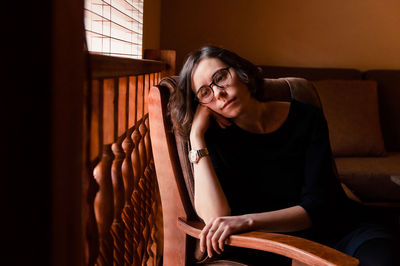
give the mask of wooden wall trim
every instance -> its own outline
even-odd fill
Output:
[[[113,57],[95,54],[90,54],[90,66],[93,79],[104,78],[108,78],[126,76],[142,75],[143,74],[160,72],[166,68],[166,63],[158,61],[153,60],[141,59],[132,59],[116,57]]]

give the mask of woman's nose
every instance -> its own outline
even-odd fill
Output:
[[[215,85],[213,86],[212,87],[212,88],[214,92],[214,97],[217,99],[224,97],[226,97],[227,94],[225,88],[221,88]]]

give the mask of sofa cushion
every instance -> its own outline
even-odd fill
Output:
[[[382,135],[379,115],[378,102],[377,85],[375,81],[352,80],[326,80],[322,81],[317,81],[313,82],[321,101],[323,111],[327,121],[328,125],[332,150],[334,156],[381,156],[385,155],[385,149]]]
[[[286,77],[287,78],[268,79],[264,79],[264,88],[263,95],[259,98],[262,100],[267,100],[290,101],[291,99],[295,99],[303,103],[311,104],[320,108],[321,104],[318,96],[313,85],[307,80],[302,78]]]
[[[384,137],[385,145],[387,151],[400,151],[400,110],[399,106],[400,92],[400,70],[369,70],[364,73],[364,79],[369,80],[375,80],[378,85],[379,105],[383,137]]]
[[[335,158],[335,162],[340,180],[350,188],[355,195],[365,202],[400,202],[400,152],[388,152],[386,157],[341,157]]]

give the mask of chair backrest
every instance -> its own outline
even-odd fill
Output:
[[[178,77],[168,77],[161,80],[159,85],[151,88],[149,95],[149,112],[150,134],[157,177],[161,198],[163,213],[164,241],[164,250],[163,255],[164,265],[184,265],[193,259],[195,242],[178,229],[177,224],[177,218],[181,217],[185,219],[198,219],[194,209],[194,182],[193,178],[192,167],[187,157],[189,146],[188,140],[182,138],[173,132],[172,125],[167,113],[167,106],[169,98],[171,92],[176,89],[178,82]],[[300,78],[282,78],[278,79],[265,79],[265,89],[264,100],[271,99],[289,101],[291,98],[320,107],[320,102],[314,87],[307,80]]]

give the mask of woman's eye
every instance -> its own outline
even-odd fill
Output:
[[[225,71],[221,71],[223,72],[218,73],[218,76],[217,74],[214,80],[215,83],[218,84],[224,81],[224,79],[225,81],[227,77],[227,73]]]
[[[209,88],[203,88],[200,92],[200,97],[202,98],[207,97],[210,93],[210,92]]]

